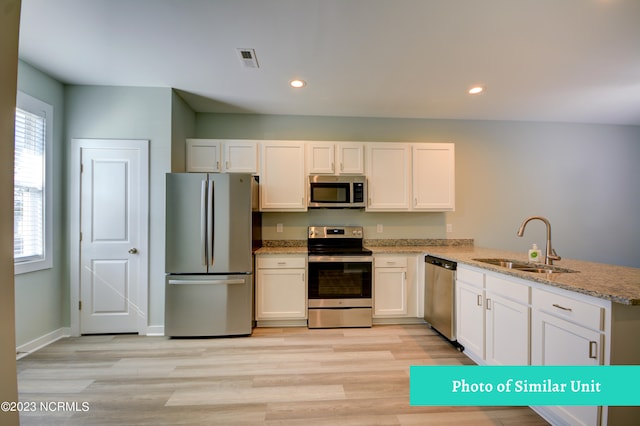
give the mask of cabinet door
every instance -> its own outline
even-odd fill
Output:
[[[371,143],[367,145],[366,167],[368,179],[369,200],[367,210],[372,211],[401,211],[410,209],[410,146],[406,144],[394,143]]]
[[[337,159],[338,173],[343,174],[357,174],[359,175],[364,174],[364,145],[360,143],[339,143],[337,146]]]
[[[224,161],[223,165],[225,172],[234,173],[245,173],[256,174],[258,170],[257,142],[253,141],[225,141],[223,149]]]
[[[335,158],[334,143],[309,143],[307,146],[307,157],[309,172],[311,174],[335,174],[335,165],[334,160]]]
[[[262,159],[260,189],[260,196],[261,211],[306,211],[306,185],[304,161],[305,146],[300,142],[264,142],[262,146]]]
[[[456,281],[456,331],[457,341],[465,347],[465,351],[474,361],[478,362],[484,359],[484,345],[485,335],[484,331],[485,327],[484,321],[485,317],[484,312],[484,299],[483,290],[460,281]]]
[[[485,340],[486,360],[488,365],[530,365],[530,349],[529,344],[530,340],[529,307],[501,297],[494,293],[487,291],[485,305],[486,311],[486,333]]]
[[[256,320],[284,319],[307,319],[307,300],[305,276],[305,269],[257,269],[256,292]]]
[[[374,292],[373,296],[374,304],[374,317],[402,317],[407,316],[408,312],[407,282],[406,275],[407,275],[406,268],[376,268],[374,275]]]
[[[442,143],[422,143],[413,145],[412,159],[413,178],[412,182],[413,210],[446,211],[452,211],[455,207],[455,163],[454,144]]]
[[[546,313],[534,310],[533,315],[532,340],[532,365],[602,365],[602,333],[583,327]]]
[[[534,309],[532,317],[532,365],[573,365],[577,366],[602,365],[603,351],[603,336],[599,332],[585,328],[543,312]],[[599,425],[600,408],[596,406],[555,406],[545,408],[568,424],[591,425]]]
[[[186,168],[187,172],[221,172],[221,167],[220,159],[221,157],[221,141],[210,139],[186,139]]]

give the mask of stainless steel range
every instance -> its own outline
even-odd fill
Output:
[[[309,269],[308,278],[308,328],[371,327],[372,323],[372,275],[373,261],[372,252],[363,247],[363,228],[358,226],[310,226],[308,236]]]

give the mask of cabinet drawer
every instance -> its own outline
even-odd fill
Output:
[[[501,296],[523,304],[528,304],[529,302],[530,287],[504,278],[487,274],[485,280],[486,290],[493,292]]]
[[[376,256],[375,259],[375,267],[379,268],[382,267],[407,267],[407,258],[400,256]]]
[[[294,257],[272,256],[261,256],[257,258],[257,268],[269,269],[282,268],[305,268],[306,258],[304,257]]]
[[[604,324],[604,308],[582,301],[534,288],[532,294],[532,302],[534,308],[558,317],[595,330],[603,330]]]
[[[458,267],[456,274],[456,279],[475,286],[481,288],[483,287],[484,283],[484,274],[480,272]]]

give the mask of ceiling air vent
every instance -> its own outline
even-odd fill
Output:
[[[238,54],[242,62],[246,68],[257,68],[259,67],[254,49],[236,48]]]

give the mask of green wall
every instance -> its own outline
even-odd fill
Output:
[[[152,326],[162,326],[164,322],[164,235],[165,219],[164,192],[165,173],[171,170],[172,138],[172,90],[167,88],[81,86],[67,86],[65,92],[67,106],[65,120],[67,148],[66,157],[70,158],[70,140],[78,138],[123,139],[146,139],[150,141],[150,153],[149,248],[149,304],[147,325]]]
[[[18,69],[18,90],[19,90],[53,106],[53,151],[52,172],[53,206],[47,206],[53,209],[53,267],[49,269],[16,275],[15,280],[16,333],[17,347],[69,325],[69,291],[66,277],[68,269],[67,231],[65,227],[66,201],[64,131],[64,88],[62,84],[24,62],[20,61]]]
[[[456,146],[456,211],[451,213],[399,213],[325,212],[264,214],[264,239],[304,238],[306,226],[310,224],[358,222],[365,225],[365,238],[405,238],[414,235],[424,238],[474,238],[476,245],[525,252],[533,242],[545,246],[545,227],[538,221],[529,224],[522,239],[515,234],[523,219],[532,215],[543,215],[551,221],[554,246],[562,257],[640,267],[640,199],[637,195],[637,184],[640,180],[640,126],[628,126],[492,121],[282,116],[198,113],[196,117],[196,136],[203,138],[381,141],[414,142],[453,142]],[[285,224],[285,233],[275,233],[276,223]],[[384,234],[376,233],[376,223],[384,224]],[[453,225],[453,233],[445,233],[447,222]]]

